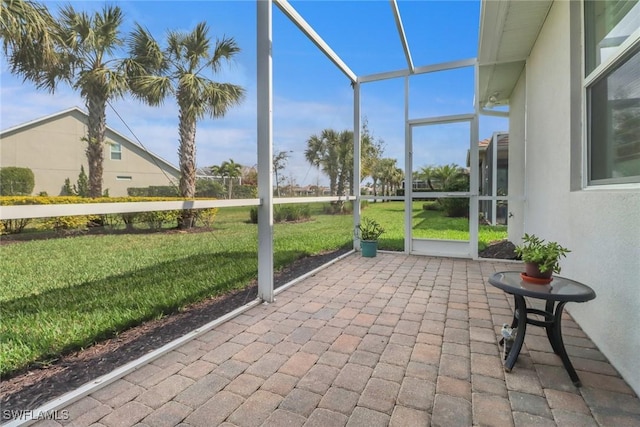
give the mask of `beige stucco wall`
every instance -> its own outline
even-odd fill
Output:
[[[53,196],[61,193],[65,179],[69,178],[72,184],[76,184],[82,164],[88,174],[88,165],[85,152],[86,143],[81,140],[86,134],[85,115],[77,110],[72,110],[68,113],[3,133],[0,142],[0,167],[12,166],[29,167],[35,175],[34,195],[43,192]],[[106,139],[111,142],[120,143],[122,147],[121,160],[111,160],[110,145],[105,144],[104,155],[103,190],[109,189],[109,196],[127,196],[127,187],[144,187],[152,185],[170,185],[170,181],[177,182],[179,173],[165,163],[156,159],[114,132],[107,130]],[[125,180],[121,177],[131,177],[131,180]]]
[[[584,138],[582,132],[571,134],[570,118],[573,107],[581,110],[577,117],[582,117],[582,103],[571,99],[569,46],[570,38],[570,2],[555,1],[529,58],[526,68],[526,90],[518,84],[517,99],[526,95],[526,112],[519,106],[511,112],[512,129],[521,127],[525,122],[526,158],[526,176],[525,231],[559,242],[573,250],[562,263],[562,275],[582,282],[592,287],[597,293],[597,299],[583,304],[568,304],[566,308],[636,392],[640,394],[640,371],[637,363],[640,352],[640,335],[635,328],[640,322],[640,225],[640,184],[625,189],[608,187],[571,189],[572,172],[575,183],[581,170],[572,171],[570,167],[572,156],[580,156],[580,147]],[[571,137],[578,140],[578,151],[571,144]]]
[[[509,125],[509,164],[508,179],[509,197],[515,198],[509,202],[508,208],[510,216],[508,222],[508,239],[515,244],[520,244],[526,222],[524,201],[525,195],[525,177],[523,172],[525,169],[525,120],[510,120]],[[522,74],[511,95],[509,103],[509,108],[511,117],[525,117],[526,93],[526,70]]]

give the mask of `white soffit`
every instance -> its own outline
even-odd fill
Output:
[[[500,1],[483,0],[481,6],[481,17],[478,55],[480,104],[485,105],[491,96],[495,96],[495,104],[506,104],[519,77],[554,0],[522,0]]]

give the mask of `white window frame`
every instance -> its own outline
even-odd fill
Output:
[[[122,160],[122,144],[114,142],[110,142],[110,160],[115,160],[117,161]],[[114,154],[119,154],[119,158],[113,158]],[[115,150],[116,146],[120,150]]]
[[[640,48],[640,28],[636,29],[618,48],[616,52],[604,61],[596,66],[597,67],[586,76],[586,37],[584,0],[582,2],[581,26],[582,30],[581,38],[582,46],[582,64],[583,86],[582,90],[583,96],[583,139],[584,143],[583,158],[583,188],[603,188],[604,185],[607,188],[640,188],[640,182],[626,178],[610,178],[594,180],[591,179],[591,162],[590,122],[591,113],[589,99],[589,90],[592,85],[601,78],[605,78],[623,59],[632,53],[636,49]]]

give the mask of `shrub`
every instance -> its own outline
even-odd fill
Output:
[[[69,230],[81,230],[88,226],[105,225],[114,229],[124,222],[127,230],[134,230],[134,223],[145,222],[152,228],[159,228],[167,222],[173,220],[172,212],[182,212],[180,211],[156,211],[158,212],[135,213],[127,213],[108,215],[96,215],[55,218],[46,218],[39,221],[39,229]],[[75,196],[57,196],[53,197],[29,196],[9,196],[0,198],[0,206],[61,204],[102,203],[164,201],[181,201],[181,198],[122,197],[104,198],[83,198]],[[20,233],[32,219],[20,219],[18,220],[5,220],[1,221],[0,233]],[[217,208],[199,210],[199,219],[204,226],[211,227],[217,213]]]
[[[323,207],[323,211],[325,214],[329,214],[333,215],[338,214],[349,214],[353,212],[353,201],[346,202],[341,200],[339,201],[335,201]]]
[[[28,168],[18,167],[4,167],[0,169],[0,195],[5,196],[26,195],[30,195],[33,191],[35,184],[35,179],[32,170]]]
[[[179,197],[179,192],[176,186],[150,186],[148,187],[133,187],[127,188],[127,194],[132,197]]]
[[[181,213],[181,210],[172,210],[168,211],[160,211],[142,212],[137,215],[138,220],[147,224],[149,228],[153,230],[157,230],[162,229],[164,223],[175,222],[177,226],[177,220]]]
[[[233,199],[249,199],[257,197],[257,186],[253,185],[242,185],[238,186],[233,186]]]
[[[201,209],[196,211],[196,222],[207,228],[212,228],[213,224],[218,212],[218,208],[210,208],[208,209]]]
[[[21,233],[28,224],[31,223],[31,219],[27,218],[28,219],[12,219],[4,220],[0,221],[0,234],[16,234]]]
[[[469,199],[465,198],[444,198],[439,200],[446,217],[467,217],[469,212]],[[468,184],[466,178],[461,178],[452,182],[445,187],[445,191],[453,192],[458,191],[468,191]]]
[[[69,178],[66,178],[64,182],[63,188],[61,194],[61,196],[72,196],[76,195]]]
[[[309,205],[275,205],[273,215],[274,223],[300,221],[309,219],[311,216],[311,209]],[[254,224],[258,223],[258,207],[252,207],[249,212],[250,216],[250,222]]]
[[[222,184],[216,181],[208,179],[198,179],[196,182],[196,197],[219,198],[224,198],[226,195],[226,191]]]
[[[138,220],[138,214],[136,213],[124,213],[120,215],[124,224],[125,224],[126,230],[130,230],[129,231],[134,229],[134,225]]]
[[[106,215],[102,215],[102,224],[106,227],[111,229],[115,229],[122,225],[124,223],[122,215],[116,214],[108,214]]]
[[[78,177],[77,184],[73,186],[74,194],[80,197],[84,198],[89,197],[89,191],[90,193],[89,185],[89,181],[83,166],[81,164],[81,169]]]
[[[422,210],[433,211],[438,211],[442,210],[442,207],[438,202],[434,201],[427,201],[429,202],[425,202],[422,207],[424,209]]]
[[[310,218],[310,209],[309,205],[282,205],[274,207],[274,222],[291,222],[298,221]]]
[[[78,233],[86,231],[90,223],[95,220],[99,219],[99,216],[95,215],[80,215],[76,216],[63,216],[43,219],[40,228],[45,229],[52,229],[60,233]]]

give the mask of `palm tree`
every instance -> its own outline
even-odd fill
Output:
[[[213,81],[204,74],[206,70],[215,73],[220,70],[223,60],[231,60],[240,50],[233,38],[224,38],[216,41],[213,51],[206,23],[201,22],[190,33],[176,32],[169,32],[167,38],[167,46],[164,50],[147,30],[138,24],[128,40],[130,58],[125,62],[131,91],[136,97],[153,106],[161,105],[168,95],[175,97],[179,108],[179,161],[181,173],[179,187],[182,198],[193,198],[195,194],[196,168],[196,122],[206,116],[213,118],[223,117],[231,107],[239,104],[243,98],[245,91],[241,86]],[[193,226],[193,214],[185,211],[179,224],[180,228],[189,228]]]
[[[226,170],[220,165],[212,165],[210,168],[211,173],[214,177],[218,177],[222,178],[222,185],[224,188],[226,174]]]
[[[432,177],[439,182],[441,190],[447,191],[455,189],[459,191],[462,190],[461,186],[463,186],[466,181],[466,176],[463,168],[462,168],[456,164],[450,164],[446,165],[442,165],[435,168],[432,173]],[[466,189],[468,191],[468,185]]]
[[[232,199],[233,180],[241,176],[242,170],[242,165],[234,162],[231,158],[229,161],[223,161],[220,168],[229,179],[228,190],[228,198]]]
[[[50,68],[56,61],[55,33],[54,28],[55,22],[45,5],[41,5],[32,1],[18,0],[2,0],[0,7],[0,36],[2,40],[4,54],[7,56],[12,73],[27,77],[31,73],[37,73],[46,68]]]
[[[89,167],[89,197],[102,197],[103,154],[106,125],[106,105],[108,100],[122,95],[127,88],[125,76],[120,70],[120,61],[111,57],[117,47],[122,45],[119,28],[123,21],[122,10],[116,6],[105,6],[102,10],[91,15],[77,11],[70,5],[61,8],[56,22],[49,28],[49,17],[45,8],[32,3],[4,0],[3,5],[11,5],[13,9],[2,12],[2,28],[5,50],[12,49],[10,56],[12,72],[34,82],[37,87],[53,92],[60,80],[68,82],[73,88],[80,91],[88,111],[87,155]],[[12,12],[18,5],[22,6],[23,14],[31,13],[30,18],[25,16],[18,21],[24,20],[35,23],[36,29],[24,29],[16,33],[13,21],[4,16],[14,16]],[[43,25],[50,30],[50,34],[39,35]],[[14,42],[8,42],[5,34],[13,34]],[[35,37],[35,46],[28,46],[28,41]],[[47,55],[43,58],[31,57],[40,53]],[[48,48],[52,42],[55,47],[52,52]],[[42,15],[40,19],[35,18],[38,14]]]
[[[427,187],[431,190],[435,190],[434,186],[432,181],[435,175],[436,166],[429,165],[421,168],[419,173],[418,176],[426,181]]]
[[[336,195],[337,191],[337,183],[339,172],[339,166],[338,137],[338,133],[331,129],[324,129],[319,136],[313,134],[307,141],[307,148],[305,151],[305,158],[310,164],[321,169],[329,178],[331,196]]]
[[[383,196],[390,196],[393,190],[401,184],[403,177],[402,169],[397,167],[397,160],[392,158],[382,158],[378,163],[375,173],[381,183]]]

